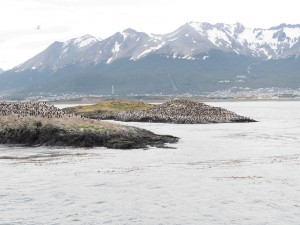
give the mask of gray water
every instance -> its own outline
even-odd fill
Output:
[[[23,148],[0,146],[0,224],[153,224],[300,224],[300,102],[223,102],[209,104],[226,108],[244,116],[248,116],[261,121],[257,123],[190,125],[130,123],[135,126],[148,129],[161,134],[171,134],[181,138],[178,144],[168,145],[177,149],[167,149],[151,148],[147,150],[109,150],[104,148],[86,149]]]

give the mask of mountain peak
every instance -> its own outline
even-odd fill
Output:
[[[99,41],[99,39],[91,35],[87,34],[85,35],[84,35],[75,39],[74,42],[74,44],[78,46],[80,48],[93,44],[94,44],[94,43]]]
[[[203,31],[205,29],[211,28],[212,26],[212,24],[205,22],[199,22],[191,21],[186,24],[187,25],[193,28],[197,31]]]
[[[238,22],[237,21],[234,25],[233,23],[234,32],[236,33],[240,33],[244,32],[246,28],[245,27],[244,25]]]
[[[85,35],[75,38],[69,40],[65,42],[64,41],[64,46],[66,46],[70,44],[72,44],[78,47],[79,48],[80,48],[84,47],[89,46],[99,41],[101,41],[101,39],[99,38],[97,38],[89,34],[85,34]]]
[[[146,33],[137,31],[136,30],[131,28],[128,28],[124,30],[121,33],[121,34],[124,38],[125,40],[127,37],[136,38],[144,35],[148,35]]]
[[[126,28],[128,29],[123,30],[123,33],[132,34],[133,34],[140,33],[135,30],[131,28]]]
[[[238,31],[242,32],[245,28],[241,23],[230,24],[220,23],[213,24],[206,22],[199,22],[191,21],[184,25],[187,26],[191,27],[195,30],[201,33],[204,31],[215,29],[222,30],[231,30],[232,28],[236,31]]]

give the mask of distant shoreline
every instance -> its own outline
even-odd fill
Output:
[[[245,99],[239,98],[240,99],[232,98],[223,99],[203,98],[195,98],[173,97],[175,98],[157,99],[145,99],[125,98],[117,98],[117,100],[121,100],[140,101],[146,103],[163,103],[173,99],[181,99],[190,100],[198,102],[266,102],[270,101],[274,102],[279,101],[277,102],[292,101],[300,101],[300,99],[290,98],[269,99],[254,99],[249,98]],[[83,98],[85,99],[73,99],[75,100],[69,99],[65,100],[49,101],[48,103],[56,105],[73,104],[79,104],[83,105],[94,104],[109,100],[110,99],[99,98],[95,99],[95,98],[89,100],[88,98]]]

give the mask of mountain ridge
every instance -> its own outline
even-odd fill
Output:
[[[108,64],[117,59],[126,58],[133,60],[137,60],[150,54],[156,53],[161,54],[172,54],[172,57],[180,57],[185,59],[192,60],[196,54],[218,49],[223,51],[232,52],[256,58],[268,59],[279,58],[286,58],[300,53],[300,25],[282,24],[268,29],[254,28],[255,29],[245,28],[242,24],[238,23],[232,25],[220,23],[215,24],[194,22],[192,21],[181,26],[173,32],[165,34],[148,34],[143,32],[139,32],[131,28],[128,28],[121,32],[117,32],[111,36],[105,39],[100,39],[90,35],[84,35],[80,37],[71,39],[65,42],[55,42],[42,52],[49,51],[49,48],[56,48],[59,44],[61,49],[55,49],[58,54],[56,58],[60,61],[52,65],[54,70],[58,67],[62,67],[67,64],[76,63],[82,64],[93,63],[97,64],[104,62]],[[13,68],[13,70],[35,69],[50,62],[52,58],[47,57],[45,62],[39,58],[38,62],[30,59],[20,65]]]
[[[192,21],[184,24],[172,32],[165,34],[149,34],[129,28],[104,39],[97,38],[91,35],[86,35],[71,39],[65,42],[55,42],[43,51],[25,62],[4,73],[0,76],[0,90],[5,91],[25,93],[41,91],[55,93],[59,91],[99,93],[109,94],[112,84],[119,88],[121,94],[138,93],[173,93],[213,91],[237,86],[250,87],[280,86],[297,88],[300,83],[299,77],[300,31],[300,25],[282,24],[268,29],[254,28],[247,28],[240,23],[230,24],[219,23],[215,24],[196,22]]]

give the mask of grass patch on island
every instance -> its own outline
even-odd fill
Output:
[[[86,113],[106,111],[113,112],[118,112],[134,110],[142,110],[151,108],[155,105],[150,104],[146,104],[142,102],[128,101],[122,101],[119,100],[115,101],[104,101],[100,103],[93,105],[83,106],[71,107],[66,109],[69,110],[75,113]]]

